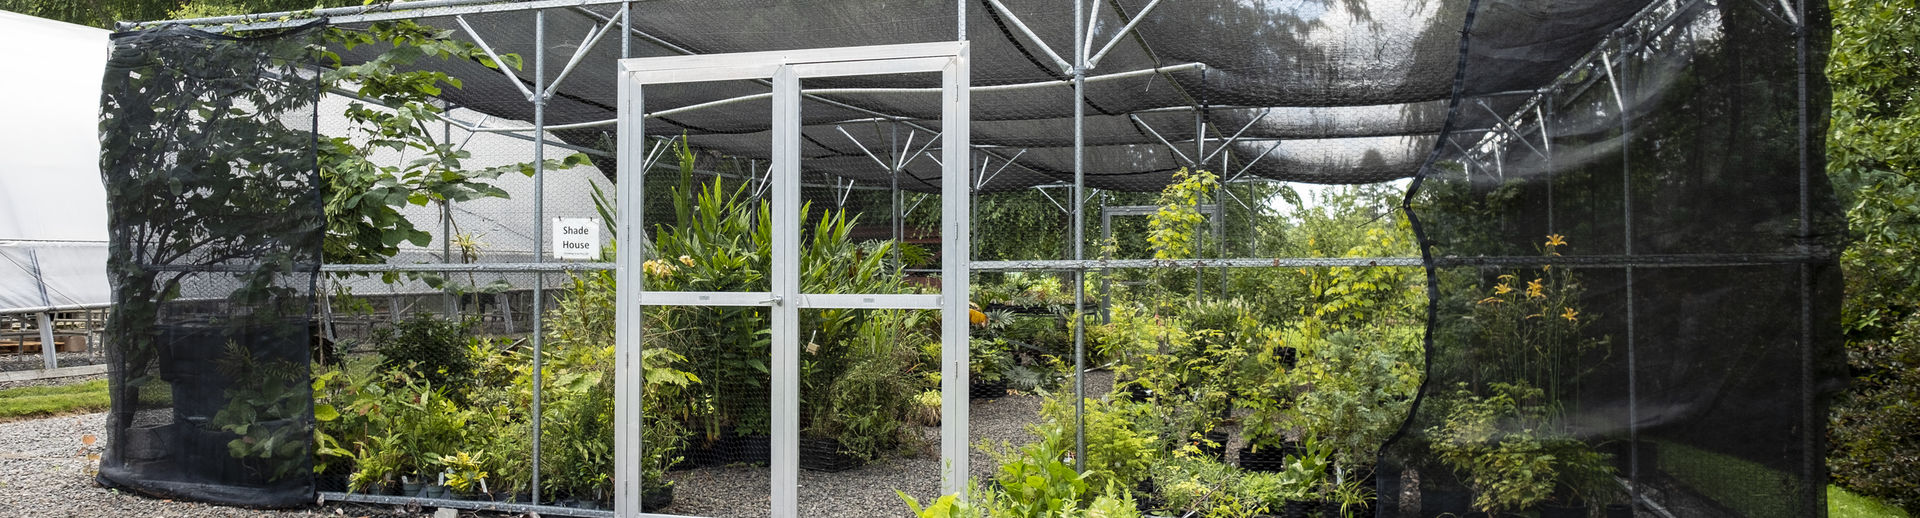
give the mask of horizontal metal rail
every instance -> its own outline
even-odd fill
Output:
[[[72,304],[26,307],[8,308],[0,309],[0,314],[26,314],[46,312],[55,312],[89,310],[96,309],[112,309],[113,303],[83,303],[81,304]]]
[[[1834,259],[1830,253],[1741,254],[1594,255],[1542,256],[1450,256],[1433,259],[1436,267],[1508,266],[1555,266],[1608,268],[1627,267],[1707,267],[1784,265],[1828,262]],[[1176,260],[1153,259],[973,261],[970,268],[975,271],[1069,271],[1079,269],[1324,267],[1417,267],[1425,264],[1420,257],[1280,257],[1275,258],[1180,259]],[[328,273],[447,272],[557,272],[610,271],[616,267],[612,262],[482,263],[334,264],[322,265],[318,271]],[[253,272],[253,265],[154,265],[148,269],[166,271]]]
[[[610,271],[615,269],[616,263],[608,262],[546,262],[540,263],[425,263],[390,264],[329,264],[321,266],[320,271],[332,273],[433,272],[566,272],[589,271]]]
[[[919,88],[819,88],[802,90],[803,95],[850,95],[904,94],[935,95],[942,91],[937,87]],[[662,110],[642,115],[650,119],[728,105],[771,98],[772,93],[757,93]],[[1088,83],[1154,75],[1167,72],[1205,69],[1206,65],[1199,63],[1187,63],[1086,77]],[[975,93],[1020,90],[1070,85],[1071,80],[1049,80],[1044,81],[998,85],[973,86],[968,89]],[[614,125],[618,119],[605,119],[545,127],[549,130],[587,128]],[[501,133],[508,132],[532,132],[534,127],[502,126],[500,127],[472,128],[468,131]],[[890,118],[886,120],[909,120],[906,118]],[[841,124],[854,121],[840,121]]]
[[[1452,256],[1437,258],[1433,261],[1435,267],[1519,266],[1556,266],[1601,268],[1642,267],[1710,267],[1787,265],[1832,261],[1831,255],[1816,254],[1706,254],[1559,256]],[[1253,258],[1164,260],[1160,259],[977,261],[971,263],[975,271],[1070,271],[1080,269],[1179,268],[1358,267],[1419,267],[1425,264],[1420,257],[1345,257],[1339,258],[1292,257],[1288,258]]]
[[[343,24],[488,13],[538,10],[556,8],[622,4],[627,0],[545,0],[523,1],[485,0],[423,0],[411,2],[378,3],[360,6],[172,20],[158,20],[118,24],[123,30],[140,29],[169,24],[175,24],[235,31],[287,28],[306,24],[318,19],[327,19],[330,24]]]
[[[319,502],[343,502],[384,505],[418,505],[422,507],[431,507],[515,513],[531,513],[536,516],[570,516],[590,518],[611,518],[614,512],[607,510],[594,510],[571,508],[561,506],[469,500],[423,498],[406,496],[372,495],[364,494],[323,491],[318,493]]]

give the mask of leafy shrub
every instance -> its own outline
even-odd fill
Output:
[[[1832,406],[1830,436],[1832,447],[1828,462],[1837,483],[1865,495],[1874,496],[1913,512],[1920,511],[1920,314],[1906,318],[1895,327],[1897,331],[1887,338],[1857,341],[1849,346],[1848,357],[1856,376],[1850,392]]]
[[[429,385],[449,390],[456,398],[465,400],[459,390],[473,385],[476,366],[468,354],[470,321],[445,321],[427,313],[418,313],[387,328],[376,329],[372,337],[378,352],[383,359],[380,368],[384,370],[411,372]]]
[[[1086,468],[1088,483],[1093,487],[1115,486],[1125,488],[1133,487],[1150,476],[1152,463],[1159,454],[1159,438],[1148,431],[1136,429],[1135,422],[1146,417],[1148,410],[1144,404],[1123,402],[1105,402],[1088,397],[1085,401],[1084,421],[1087,450]],[[1075,410],[1070,397],[1048,399],[1043,405],[1042,413],[1048,422],[1047,426],[1060,428],[1062,433],[1046,435],[1071,443]],[[1073,444],[1060,444],[1059,449],[1070,449]]]

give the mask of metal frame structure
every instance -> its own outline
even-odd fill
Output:
[[[967,470],[966,433],[966,285],[971,271],[1065,271],[1073,275],[1075,315],[1086,318],[1085,276],[1088,271],[1121,268],[1391,267],[1560,264],[1627,269],[1628,323],[1632,322],[1633,268],[1676,268],[1755,264],[1802,263],[1802,301],[1810,299],[1811,264],[1822,259],[1817,253],[1757,255],[1748,254],[1644,255],[1559,257],[1544,261],[1537,257],[1436,257],[1320,258],[1224,258],[1181,260],[1091,260],[1085,257],[1085,205],[1092,197],[1085,183],[1085,96],[1087,83],[1178,70],[1206,70],[1205,63],[1185,63],[1092,76],[1088,73],[1162,1],[1153,0],[1097,45],[1095,17],[1089,15],[1090,1],[1075,0],[1072,48],[1059,53],[999,0],[988,0],[989,6],[1044,58],[1072,78],[1026,84],[971,87],[967,80],[967,1],[957,0],[956,43],[724,55],[698,55],[655,39],[657,44],[685,52],[689,56],[622,60],[618,119],[549,126],[544,119],[544,105],[578,63],[619,23],[622,57],[628,57],[633,36],[654,39],[629,27],[633,5],[646,2],[629,0],[418,0],[304,11],[122,24],[122,30],[178,23],[235,31],[293,27],[324,17],[337,24],[489,13],[533,11],[536,31],[533,84],[526,84],[510,72],[505,75],[536,109],[532,126],[489,126],[485,122],[449,121],[452,125],[471,132],[498,133],[532,141],[537,178],[544,173],[545,146],[586,150],[548,137],[548,130],[619,125],[620,177],[617,201],[621,207],[620,250],[638,252],[640,174],[661,157],[641,130],[644,119],[764,98],[748,96],[648,113],[642,109],[641,84],[672,81],[710,81],[754,78],[771,80],[774,86],[774,162],[766,180],[777,214],[795,214],[799,187],[797,111],[801,99],[831,103],[822,94],[931,91],[927,89],[800,89],[798,79],[811,76],[930,72],[943,72],[944,129],[937,132],[900,117],[835,103],[942,138],[943,193],[973,193],[1027,152],[1005,148],[976,148],[969,146],[966,101],[972,91],[1056,87],[1069,82],[1073,88],[1073,180],[1047,185],[1071,190],[1063,209],[1072,214],[1070,259],[1061,260],[969,262],[970,196],[943,196],[943,274],[945,288],[939,296],[891,295],[826,295],[800,293],[794,272],[798,233],[791,218],[776,217],[772,291],[757,293],[648,292],[642,289],[641,253],[623,253],[616,263],[565,263],[324,265],[324,272],[465,271],[530,272],[549,273],[590,270],[615,270],[618,281],[616,422],[617,430],[616,516],[638,516],[640,504],[640,394],[639,371],[640,307],[646,305],[719,305],[772,307],[774,315],[774,345],[774,431],[772,487],[774,516],[793,516],[795,502],[797,373],[795,359],[796,312],[802,308],[914,308],[943,310],[943,407],[948,413],[942,421],[943,492],[962,491]],[[1506,138],[1525,141],[1525,117],[1533,116],[1544,134],[1547,114],[1557,107],[1553,101],[1573,79],[1565,74],[1548,87],[1530,91],[1493,93],[1486,96],[1527,94],[1535,97],[1510,116],[1495,116],[1501,123],[1492,128],[1454,129],[1447,133],[1487,135],[1478,144],[1461,148],[1445,135],[1440,136],[1472,167],[1484,154],[1492,154],[1493,174],[1498,174],[1505,157],[1498,155]],[[1207,109],[1227,109],[1196,100],[1194,106],[1149,111],[1193,110],[1197,130],[1190,155],[1138,117],[1134,121],[1189,165],[1199,166],[1219,157],[1222,172],[1238,170],[1221,182],[1236,183],[1283,142],[1277,141],[1252,157],[1242,156],[1242,163],[1230,164],[1232,146],[1250,128],[1268,115],[1264,111],[1229,136],[1208,136]],[[544,10],[618,4],[622,11],[582,38],[576,50],[551,80],[546,77]],[[1632,52],[1624,35],[1617,35],[1571,68],[1577,69],[1605,60],[1606,80],[1613,85],[1611,54]],[[1075,371],[1086,372],[1084,325],[1073,325]],[[1802,171],[1800,210],[1802,234],[1809,228],[1806,170]],[[325,500],[386,502],[392,498],[323,492]],[[551,514],[607,514],[534,505],[514,508]],[[462,23],[467,34],[491,56],[495,53],[478,32]],[[889,162],[862,147],[880,165],[897,175],[904,162]],[[534,440],[539,441],[539,381],[535,381]],[[900,200],[895,187],[893,235],[900,237]],[[536,441],[533,453],[535,498],[538,502],[539,449]],[[1086,459],[1084,435],[1076,437],[1076,460]],[[1550,141],[1535,151],[1551,162],[1553,153]],[[543,225],[544,209],[535,201],[535,229]],[[1803,307],[1803,333],[1810,335],[1812,316]],[[1078,375],[1074,387],[1077,402],[1087,395]],[[532,342],[538,362],[541,339],[537,326]],[[544,240],[534,239],[536,257],[544,255]],[[980,153],[980,170],[971,170],[972,153]],[[536,284],[535,313],[542,298]],[[1794,24],[1806,16],[1789,14]],[[1247,204],[1223,188],[1222,194]],[[1629,364],[1634,350],[1629,332]],[[901,150],[913,150],[912,137]],[[1225,200],[1215,199],[1211,206],[1218,208]],[[1806,52],[1804,31],[1799,50]],[[1637,465],[1627,478],[1637,479]],[[1792,9],[1805,10],[1802,0]],[[1585,89],[1597,79],[1576,86]],[[1803,133],[1808,114],[1802,113]],[[863,185],[861,189],[888,189]],[[1208,139],[1217,145],[1207,150]]]
[[[800,310],[817,308],[894,309],[941,309],[942,378],[941,475],[943,493],[963,490],[968,470],[968,264],[970,225],[968,188],[970,164],[968,43],[958,42],[629,59],[620,62],[619,93],[621,178],[618,188],[618,256],[616,272],[615,516],[640,516],[642,427],[642,306],[768,306],[772,315],[771,374],[771,509],[774,517],[797,517],[798,479]],[[800,146],[801,80],[806,78],[913,73],[941,73],[943,193],[956,194],[942,197],[942,289],[939,295],[901,294],[805,294],[800,287]],[[772,206],[771,292],[677,292],[644,289],[643,173],[627,166],[646,149],[644,87],[652,84],[771,79],[773,84],[771,181]]]

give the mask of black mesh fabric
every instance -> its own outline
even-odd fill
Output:
[[[1823,77],[1826,25],[1825,4],[1807,1],[1805,14],[1762,3],[1693,1],[1657,4],[1626,23],[1526,105],[1491,110],[1468,78],[1455,97],[1449,132],[1408,199],[1432,265],[1428,379],[1413,417],[1382,458],[1380,502],[1386,517],[1457,514],[1498,480],[1522,480],[1498,469],[1548,457],[1546,487],[1562,505],[1581,492],[1594,507],[1648,495],[1675,516],[1824,516],[1825,398],[1845,380],[1838,342],[1839,271],[1833,262],[1844,223],[1823,171],[1827,95]],[[1481,2],[1464,47],[1463,78],[1513,68],[1511,19],[1531,2]],[[1448,452],[1466,452],[1485,462],[1477,466],[1448,461]],[[1791,23],[1804,15],[1804,34]]]
[[[101,484],[159,496],[259,507],[295,506],[313,501],[313,417],[308,365],[309,319],[322,235],[313,110],[320,88],[312,69],[317,30],[296,30],[270,37],[234,39],[182,28],[116,34],[104,81],[101,129],[103,178],[108,192],[111,242],[108,268],[115,304],[106,335],[112,408],[107,422],[109,447],[98,474]]]
[[[1086,185],[1103,190],[1157,191],[1178,167],[1222,161],[1251,177],[1328,184],[1368,183],[1412,177],[1446,115],[1467,0],[1272,3],[1213,1],[1157,5],[1087,73],[1085,136],[1089,145]],[[1045,49],[1071,60],[1072,11],[1054,3],[1004,1],[1009,16],[987,1],[967,3],[967,22],[973,68],[973,144],[984,147],[981,158],[1016,162],[1008,171],[975,182],[981,192],[1000,192],[1071,181],[1073,90],[1069,75]],[[831,0],[788,3],[659,1],[633,4],[631,57],[644,57],[944,41],[955,39],[956,3],[948,0],[913,0],[876,8],[868,1]],[[1492,110],[1507,113],[1648,2],[1499,3],[1480,12],[1481,26],[1495,28],[1474,51],[1484,66],[1463,79],[1462,91],[1484,98]],[[903,135],[938,117],[937,84],[925,77],[862,76],[809,83],[814,93],[803,106],[809,172],[863,181],[873,179],[861,152],[835,126],[886,120]],[[647,132],[659,137],[694,135],[698,144],[740,156],[766,158],[767,100],[755,99],[682,111],[686,107],[766,93],[763,82],[646,86],[648,110],[676,112],[648,119]],[[574,124],[615,119],[614,63],[621,51],[611,35],[586,52],[544,110],[548,125]],[[464,88],[447,91],[449,101],[505,120],[532,120],[531,107],[510,80],[474,62],[429,63],[467,81]],[[549,73],[574,54],[578,39],[617,15],[619,6],[587,6],[546,11]],[[534,54],[536,25],[530,16],[507,12],[466,15],[467,23],[500,53]],[[1092,8],[1095,53],[1148,4],[1144,0],[1115,0]],[[580,146],[611,142],[611,124],[556,130],[555,136]],[[938,168],[929,161],[902,189],[937,192]],[[1166,152],[1167,145],[1183,150],[1229,148],[1212,160]],[[461,27],[452,16],[421,18],[421,23],[446,28]],[[370,46],[342,53],[350,61],[369,58],[381,49]],[[1481,126],[1464,119],[1458,129],[1488,128],[1493,118],[1475,112]],[[524,84],[534,79],[530,68],[514,72]],[[611,177],[614,159],[595,161]],[[1030,27],[1043,43],[1031,41],[1018,26]]]

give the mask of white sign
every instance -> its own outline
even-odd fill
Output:
[[[596,218],[554,218],[552,245],[554,259],[598,260],[601,254],[599,232],[600,226]]]

